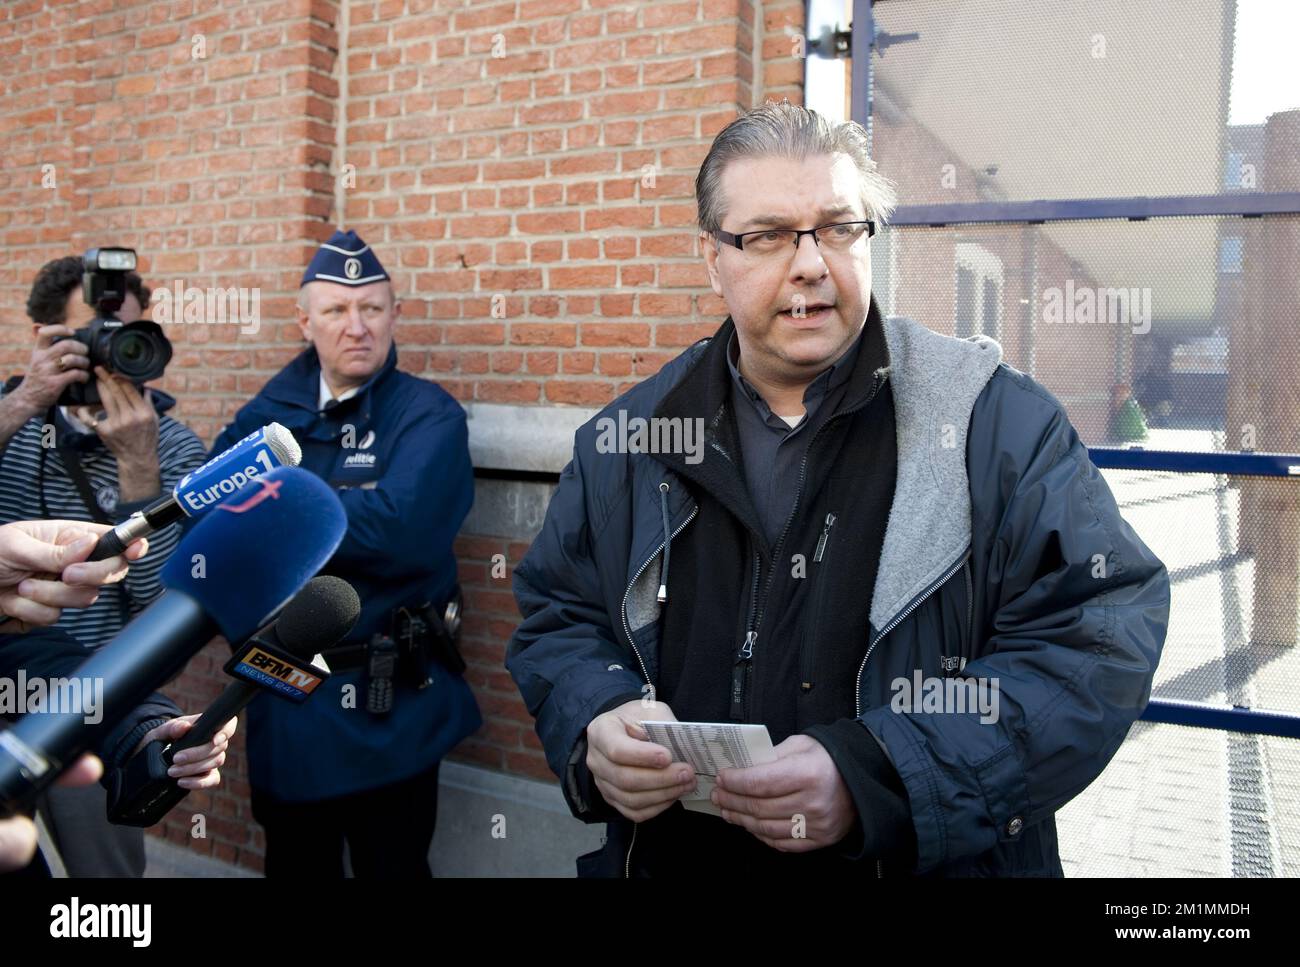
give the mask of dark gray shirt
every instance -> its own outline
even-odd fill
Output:
[[[822,418],[829,416],[849,379],[866,329],[865,324],[848,351],[830,367],[817,376],[806,388],[803,401],[806,412],[801,420],[792,427],[771,409],[764,398],[741,374],[738,369],[739,349],[734,332],[727,350],[727,358],[732,377],[732,402],[736,416],[747,486],[770,547],[775,545],[793,508],[804,452],[815,431],[817,417],[825,402],[831,400]]]

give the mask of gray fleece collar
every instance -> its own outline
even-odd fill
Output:
[[[890,357],[890,378],[895,410],[898,460],[894,495],[873,594],[870,618],[873,628],[880,630],[965,553],[971,541],[971,504],[966,462],[967,432],[974,403],[1002,360],[1000,344],[985,336],[958,339],[938,334],[913,321],[897,317],[884,318],[884,329]]]
[[[894,402],[898,457],[894,497],[873,593],[870,621],[874,629],[882,629],[965,553],[971,541],[971,505],[966,463],[966,434],[974,404],[1003,358],[1000,345],[983,335],[964,340],[941,335],[905,318],[882,319],[890,359],[889,376]],[[662,561],[656,556],[627,590],[626,613],[630,630],[635,631],[659,618],[661,606],[656,599]]]

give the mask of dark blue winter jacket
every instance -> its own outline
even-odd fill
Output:
[[[1168,625],[1169,585],[1166,569],[1128,525],[1058,401],[1031,378],[1002,362],[1000,346],[983,336],[959,341],[905,320],[888,318],[884,323],[896,422],[897,464],[894,495],[874,586],[860,589],[871,601],[869,627],[843,629],[868,641],[861,664],[842,673],[854,677],[863,742],[877,741],[904,784],[917,844],[914,873],[941,875],[1062,875],[1053,814],[1100,775],[1145,707]],[[656,597],[664,558],[699,509],[682,479],[650,453],[597,454],[598,420],[626,409],[628,418],[651,417],[666,394],[687,377],[710,343],[704,339],[582,426],[541,531],[515,573],[515,593],[523,616],[506,658],[575,817],[597,821],[580,780],[587,725],[600,710],[658,680],[662,608]],[[898,680],[941,675],[954,655],[966,660],[961,674],[999,683],[1000,716],[990,725],[975,708],[963,715],[891,708]],[[636,827],[626,820],[609,823],[604,868],[631,869]]]

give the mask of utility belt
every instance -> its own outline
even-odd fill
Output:
[[[395,697],[395,685],[399,683],[418,689],[426,688],[432,681],[427,672],[427,660],[432,658],[453,674],[462,675],[466,666],[458,648],[463,602],[461,588],[457,584],[442,612],[430,602],[416,607],[399,607],[391,613],[386,631],[373,633],[369,641],[326,650],[322,653],[331,671],[338,672],[365,668],[366,709],[372,714],[383,715],[392,710]]]

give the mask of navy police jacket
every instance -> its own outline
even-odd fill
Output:
[[[365,643],[375,631],[387,631],[392,610],[432,600],[441,610],[457,581],[453,541],[473,501],[473,477],[467,442],[466,414],[456,400],[436,384],[398,371],[395,345],[383,367],[357,394],[322,413],[317,410],[320,366],[315,348],[308,348],[268,382],[217,439],[212,452],[217,454],[262,425],[277,421],[293,433],[303,450],[301,466],[332,485],[346,510],[349,527],[340,548],[322,571],[351,582],[362,602],[362,614],[345,644]],[[300,706],[270,695],[259,696],[247,709],[247,740],[251,786],[280,801],[298,802],[349,794],[401,781],[432,767],[446,752],[481,725],[480,712],[467,682],[430,660],[431,684],[420,690],[398,683],[392,712],[378,717],[366,711],[364,669],[337,671]]]

